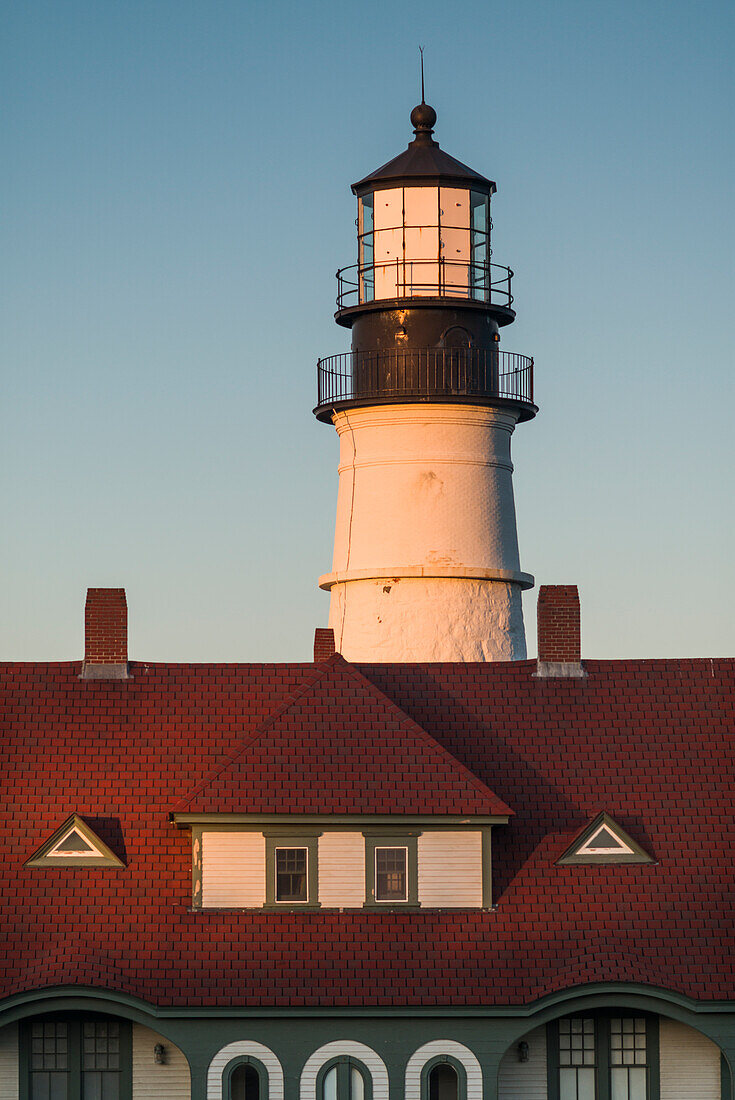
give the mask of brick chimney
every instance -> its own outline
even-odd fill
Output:
[[[314,663],[325,661],[335,653],[335,642],[333,628],[316,628],[314,639]]]
[[[90,588],[87,592],[85,608],[85,652],[81,675],[81,679],[98,679],[119,680],[128,678],[127,627],[127,606],[124,588]]]
[[[580,603],[577,585],[542,585],[539,590],[537,613],[538,658],[536,676],[548,678],[580,678],[586,676],[581,661]]]

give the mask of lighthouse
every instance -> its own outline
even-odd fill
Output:
[[[339,439],[339,482],[332,568],[318,582],[330,595],[329,623],[338,649],[350,662],[506,661],[526,658],[521,592],[533,586],[533,576],[521,571],[512,481],[511,437],[517,424],[535,416],[532,358],[500,348],[500,331],[514,321],[511,269],[491,262],[491,200],[497,185],[443,151],[433,136],[437,113],[423,99],[411,114],[414,137],[404,152],[351,187],[357,199],[357,264],[338,271],[336,324],[351,330],[351,350],[319,360],[317,419],[335,426]]]

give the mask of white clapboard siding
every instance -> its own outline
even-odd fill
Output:
[[[518,1043],[514,1043],[504,1055],[500,1065],[498,1083],[498,1100],[547,1100],[546,1027],[542,1026],[524,1036],[522,1041],[528,1042],[528,1062],[518,1062]]]
[[[319,837],[318,864],[319,901],[322,906],[343,908],[362,907],[365,901],[365,841],[363,835],[357,832],[326,832]]]
[[[133,1100],[190,1100],[190,1073],[188,1063],[180,1049],[169,1040],[136,1023],[133,1027],[132,1040],[132,1072]],[[159,1043],[165,1047],[166,1064],[155,1064],[154,1059],[154,1046]]]
[[[18,1100],[19,1094],[18,1030],[17,1024],[12,1024],[0,1029],[0,1100]]]
[[[482,836],[480,831],[450,831],[439,830],[424,832],[418,839],[418,885],[419,901],[423,906],[442,907],[481,907],[483,898],[482,887]]]
[[[697,1031],[681,1023],[661,1018],[660,1024],[659,1042],[660,1046],[660,1100],[721,1100],[721,1054],[717,1045]]]
[[[262,907],[265,902],[265,839],[262,833],[246,831],[235,831],[229,832],[213,830],[202,832],[202,906],[207,907]]]

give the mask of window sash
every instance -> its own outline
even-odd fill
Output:
[[[374,851],[375,869],[374,876],[376,902],[408,902],[408,848],[404,846],[376,846]]]
[[[275,900],[280,903],[287,902],[305,903],[309,901],[309,851],[307,846],[280,846],[275,848],[274,872],[275,876]]]

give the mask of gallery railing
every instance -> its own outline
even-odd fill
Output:
[[[511,289],[512,269],[497,264],[441,259],[402,260],[349,266],[337,271],[338,291],[336,304],[339,311],[378,300],[397,298],[426,297],[444,297],[465,299],[510,308],[513,301]]]
[[[421,399],[471,397],[509,399],[530,405],[534,403],[533,359],[516,353],[474,348],[430,348],[426,349],[393,349],[370,351],[352,351],[320,359],[317,364],[318,386],[318,406],[331,406],[342,402],[374,400],[379,401],[413,398]]]

